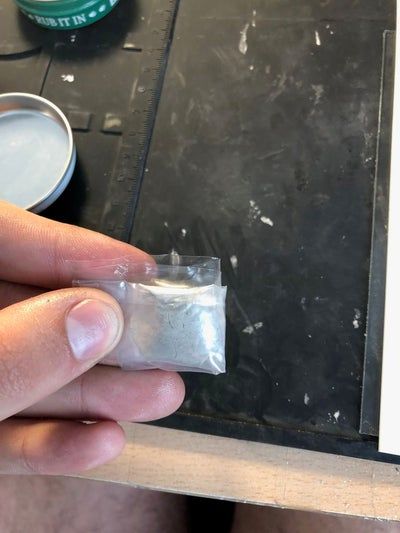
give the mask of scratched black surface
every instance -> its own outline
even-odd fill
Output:
[[[169,35],[162,50],[152,51],[153,42],[158,46],[168,17],[173,18],[173,13],[166,12],[160,29],[159,14],[175,4],[175,0],[121,0],[109,15],[94,25],[75,31],[52,31],[35,26],[20,13],[12,0],[2,0],[0,6],[0,92],[29,92],[41,95],[51,100],[62,109],[69,119],[77,148],[78,161],[73,179],[63,195],[44,215],[56,219],[94,229],[105,231],[103,221],[113,202],[118,202],[120,198],[110,198],[109,190],[118,177],[121,193],[126,202],[129,195],[127,191],[137,178],[133,169],[124,174],[116,164],[122,146],[130,144],[126,139],[132,127],[135,134],[140,130],[149,141],[145,125],[155,113],[155,107],[146,108],[137,102],[136,88],[146,79],[146,95],[156,90],[158,71],[153,75],[154,64],[159,56],[166,55]],[[129,232],[119,226],[112,234],[118,238]],[[106,128],[108,118],[119,127]],[[132,161],[139,156],[138,150],[132,149]],[[118,206],[118,212],[131,211],[125,206]],[[66,81],[64,76],[72,77],[72,81]],[[163,67],[161,63],[160,72],[162,79]],[[149,69],[152,80],[149,84]]]
[[[361,392],[367,304],[375,158],[379,106],[383,31],[393,27],[394,4],[390,2],[220,2],[186,0],[181,4],[131,241],[150,251],[165,252],[173,248],[182,254],[212,254],[222,257],[225,282],[229,285],[227,344],[228,374],[218,377],[186,375],[188,397],[179,415],[166,423],[257,439],[375,457],[376,442],[359,436]]]
[[[174,248],[182,253],[221,255],[225,281],[229,285],[227,347],[228,373],[224,376],[185,375],[188,397],[179,414],[162,423],[170,426],[365,457],[389,459],[376,453],[376,440],[359,435],[360,410],[371,229],[383,31],[394,27],[394,1],[344,0],[203,1],[181,0],[165,79],[131,240],[152,252],[164,252]],[[36,29],[17,14],[9,0],[0,7],[0,89],[40,92],[64,108],[73,124],[80,162],[70,186],[46,216],[100,230],[102,214],[112,200],[108,193],[121,133],[102,131],[105,113],[111,112],[124,120],[124,110],[140,70],[140,56],[121,51],[125,38],[144,40],[149,33],[148,20],[153,2],[129,2],[122,0],[114,13],[92,28],[80,31],[76,43],[68,35]],[[245,55],[238,48],[243,32],[248,36]],[[62,81],[62,73],[75,73],[73,85]]]

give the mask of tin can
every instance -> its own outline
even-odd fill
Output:
[[[32,21],[41,26],[52,29],[71,30],[86,26],[98,21],[109,13],[118,2],[118,0],[14,0],[24,14],[28,16]]]
[[[8,93],[0,95],[0,198],[23,208],[37,213],[42,211],[54,202],[62,193],[71,179],[76,161],[76,151],[71,128],[65,116],[60,109],[51,102],[34,94],[24,93]]]

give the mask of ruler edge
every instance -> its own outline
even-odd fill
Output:
[[[390,108],[392,107],[394,74],[394,65],[390,66],[387,59],[389,40],[394,40],[390,45],[394,55],[395,39],[395,30],[387,28],[383,33],[382,48],[381,91],[380,96],[373,195],[374,202],[373,209],[371,241],[370,271],[368,289],[368,304],[366,324],[366,339],[364,351],[363,376],[359,430],[360,434],[378,438],[379,428],[383,335],[383,321],[385,302],[385,283],[387,243],[388,191],[390,178],[390,158],[392,119],[392,109],[389,110],[386,100],[390,98]],[[388,93],[388,88],[385,84],[388,79],[389,70],[392,87]],[[372,371],[374,374],[375,384],[370,380]],[[379,237],[381,231],[385,233],[384,237]],[[371,320],[376,320],[375,326],[371,324]],[[385,188],[386,192],[382,193],[381,187]],[[385,137],[390,138],[386,142]],[[379,282],[375,276],[379,276]]]
[[[384,328],[382,368],[378,452],[396,455],[400,455],[400,418],[397,414],[397,408],[400,404],[400,357],[399,348],[396,348],[396,331],[400,326],[400,319],[396,326],[395,309],[396,305],[400,300],[400,238],[395,244],[396,231],[400,232],[400,95],[400,40],[397,35],[397,30],[400,26],[400,9],[399,2],[396,2],[395,64],[394,89],[392,124],[391,154],[390,173],[388,224],[388,236],[387,255]],[[396,265],[399,278],[396,281]],[[394,178],[399,175],[398,180]]]

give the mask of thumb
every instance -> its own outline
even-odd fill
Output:
[[[123,314],[118,304],[111,296],[95,289],[79,289],[62,290],[44,294],[6,308],[0,311],[0,421],[29,406],[60,388],[93,366],[116,346],[120,339],[123,328]]]

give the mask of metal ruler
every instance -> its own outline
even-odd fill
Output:
[[[100,227],[100,231],[110,236],[128,242],[132,228],[135,210],[145,169],[145,164],[150,143],[159,98],[164,77],[173,30],[179,2],[175,0],[154,0],[153,9],[149,23],[149,31],[144,32],[140,35],[135,35],[135,42],[131,42],[132,50],[141,53],[141,61],[140,72],[133,87],[129,110],[126,118],[126,127],[122,136],[111,183],[108,192],[109,201],[106,205]]]

